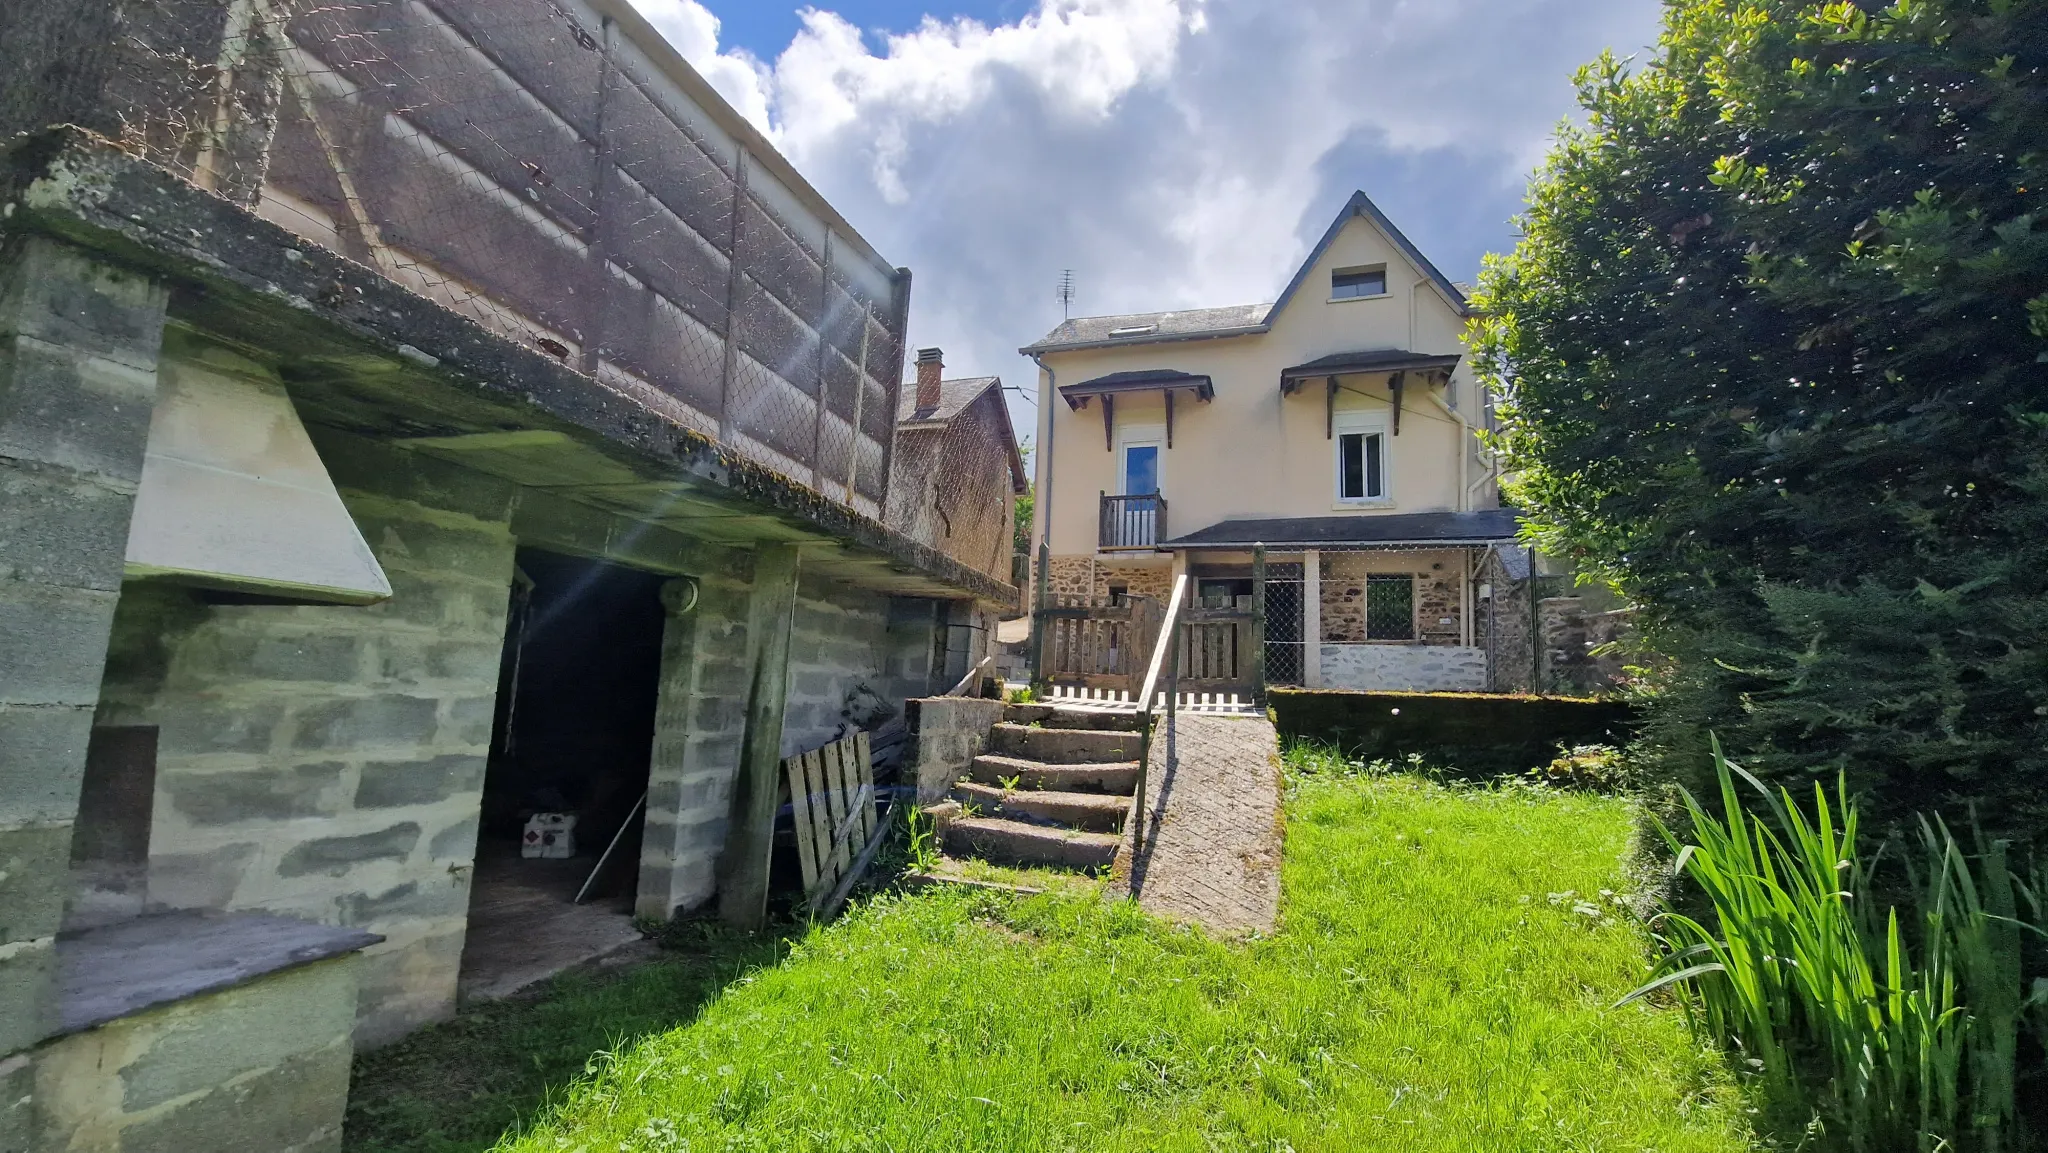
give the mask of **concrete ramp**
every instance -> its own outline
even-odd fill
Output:
[[[1129,889],[1147,911],[1169,918],[1198,923],[1216,934],[1233,935],[1271,932],[1277,920],[1283,830],[1277,733],[1264,716],[1180,714],[1170,734],[1162,717],[1149,756],[1143,837],[1135,851],[1126,843]]]

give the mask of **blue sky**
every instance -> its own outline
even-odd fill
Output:
[[[779,0],[633,0],[739,110],[753,119],[885,257],[913,269],[912,346],[943,346],[951,375],[1000,374],[1012,385],[1035,385],[1033,367],[1014,352],[1060,321],[1054,288],[1062,269],[1074,269],[1080,290],[1076,316],[1270,301],[1353,190],[1363,189],[1452,280],[1475,278],[1484,252],[1510,249],[1527,179],[1562,121],[1577,115],[1571,73],[1604,50],[1642,57],[1658,31],[1659,0],[951,0],[822,0],[802,13]],[[1020,429],[1036,423],[1028,404],[1017,403]]]
[[[783,0],[716,0],[705,5],[722,23],[720,40],[728,47],[742,48],[763,59],[772,60],[794,39],[800,27],[799,9],[814,6],[835,11],[855,26],[869,32],[906,32],[916,28],[927,14],[943,20],[964,17],[987,23],[1006,23],[1018,20],[1036,6],[1029,0],[977,0],[971,3],[930,4],[912,0],[826,0],[818,4],[787,3]]]

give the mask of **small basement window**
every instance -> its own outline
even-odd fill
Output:
[[[1413,641],[1415,637],[1415,577],[1411,574],[1369,575],[1366,582],[1366,640],[1371,641]]]
[[[1353,299],[1386,295],[1386,272],[1383,266],[1378,268],[1342,270],[1333,273],[1331,295],[1333,299]]]

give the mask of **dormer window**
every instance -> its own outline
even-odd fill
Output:
[[[1355,299],[1386,295],[1386,271],[1384,267],[1340,270],[1333,273],[1331,298],[1336,300]]]

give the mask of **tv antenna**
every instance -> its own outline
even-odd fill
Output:
[[[1063,320],[1070,318],[1071,305],[1075,298],[1076,291],[1073,270],[1067,269],[1062,271],[1057,288],[1057,297],[1062,306],[1063,314]]]

